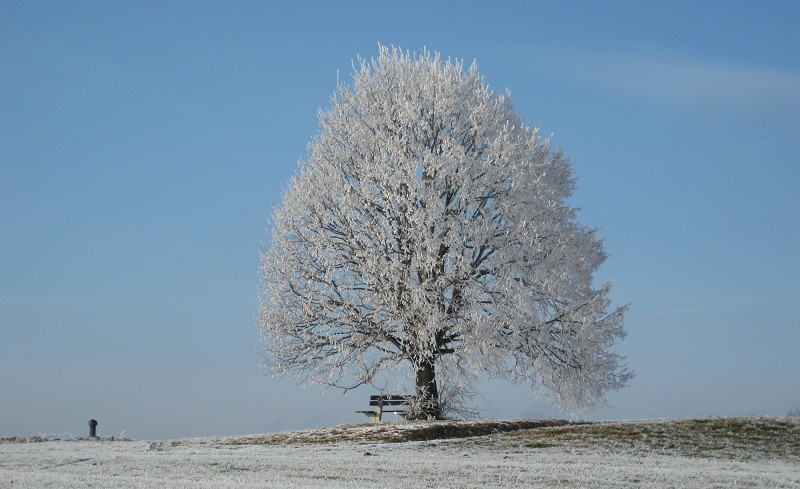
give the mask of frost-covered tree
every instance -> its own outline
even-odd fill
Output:
[[[609,284],[593,289],[593,273],[606,257],[595,231],[576,223],[576,210],[565,203],[575,186],[569,161],[514,113],[509,94],[492,93],[474,64],[466,70],[461,61],[443,61],[438,54],[425,51],[417,55],[381,46],[378,59],[358,61],[351,85],[339,84],[330,108],[319,113],[321,128],[272,217],[271,245],[261,255],[262,298],[258,321],[270,369],[347,389],[399,375],[414,383],[417,417],[440,417],[443,406],[437,379],[444,371],[456,389],[470,386],[479,373],[531,384],[532,390],[549,392],[557,403],[581,410],[602,402],[606,391],[624,386],[631,375],[610,348],[624,336],[622,307],[609,312]]]

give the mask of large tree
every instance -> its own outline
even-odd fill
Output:
[[[533,390],[549,392],[557,403],[581,410],[602,401],[607,390],[623,387],[631,375],[610,348],[625,335],[622,324],[624,308],[609,309],[609,283],[593,289],[593,273],[607,258],[594,231],[576,223],[576,210],[565,203],[575,186],[569,161],[514,113],[509,94],[492,93],[474,64],[466,70],[462,62],[445,60],[427,51],[413,55],[395,48],[380,47],[378,59],[358,61],[351,85],[339,84],[330,108],[319,113],[321,128],[309,145],[309,154],[285,190],[282,206],[273,211],[271,245],[261,254],[262,299],[258,321],[267,353],[267,364],[276,371],[348,389],[399,374],[414,384],[417,417],[440,417],[444,399],[436,377],[444,371],[459,385],[470,384],[480,372],[530,384]]]

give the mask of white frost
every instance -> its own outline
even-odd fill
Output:
[[[320,113],[321,129],[309,145],[309,156],[285,191],[282,206],[274,211],[271,246],[262,255],[263,298],[258,318],[270,364],[276,370],[344,388],[376,383],[382,374],[396,373],[401,381],[416,378],[417,395],[436,371],[457,384],[454,392],[466,392],[479,372],[526,383],[551,394],[557,402],[582,410],[602,401],[607,390],[623,387],[631,376],[611,347],[625,335],[622,325],[624,308],[609,309],[609,284],[593,289],[593,273],[607,257],[594,231],[576,222],[576,210],[565,203],[575,186],[569,161],[515,114],[509,96],[492,93],[474,65],[469,68],[427,52],[414,56],[382,46],[377,60],[362,60],[351,85],[340,85],[329,110]]]
[[[461,440],[380,444],[307,445],[286,447],[258,445],[232,446],[226,443],[236,439],[215,438],[183,440],[172,442],[111,442],[67,441],[38,443],[0,444],[0,488],[81,489],[88,487],[129,489],[150,488],[212,488],[216,489],[273,488],[501,488],[518,487],[541,488],[643,488],[690,487],[698,489],[713,488],[800,488],[800,474],[796,460],[732,460],[720,458],[696,458],[648,452],[625,452],[610,450],[551,449],[525,448],[497,435],[488,443],[475,444]]]

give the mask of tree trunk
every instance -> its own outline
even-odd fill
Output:
[[[416,413],[414,417],[420,419],[438,419],[441,413],[440,411],[439,394],[436,379],[434,362],[432,361],[424,361],[417,366],[416,371],[416,380],[415,391],[417,399]]]

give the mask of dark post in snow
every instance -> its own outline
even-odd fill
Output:
[[[96,437],[96,427],[98,423],[95,419],[91,419],[88,423],[90,428],[89,438],[90,437],[91,438]]]

